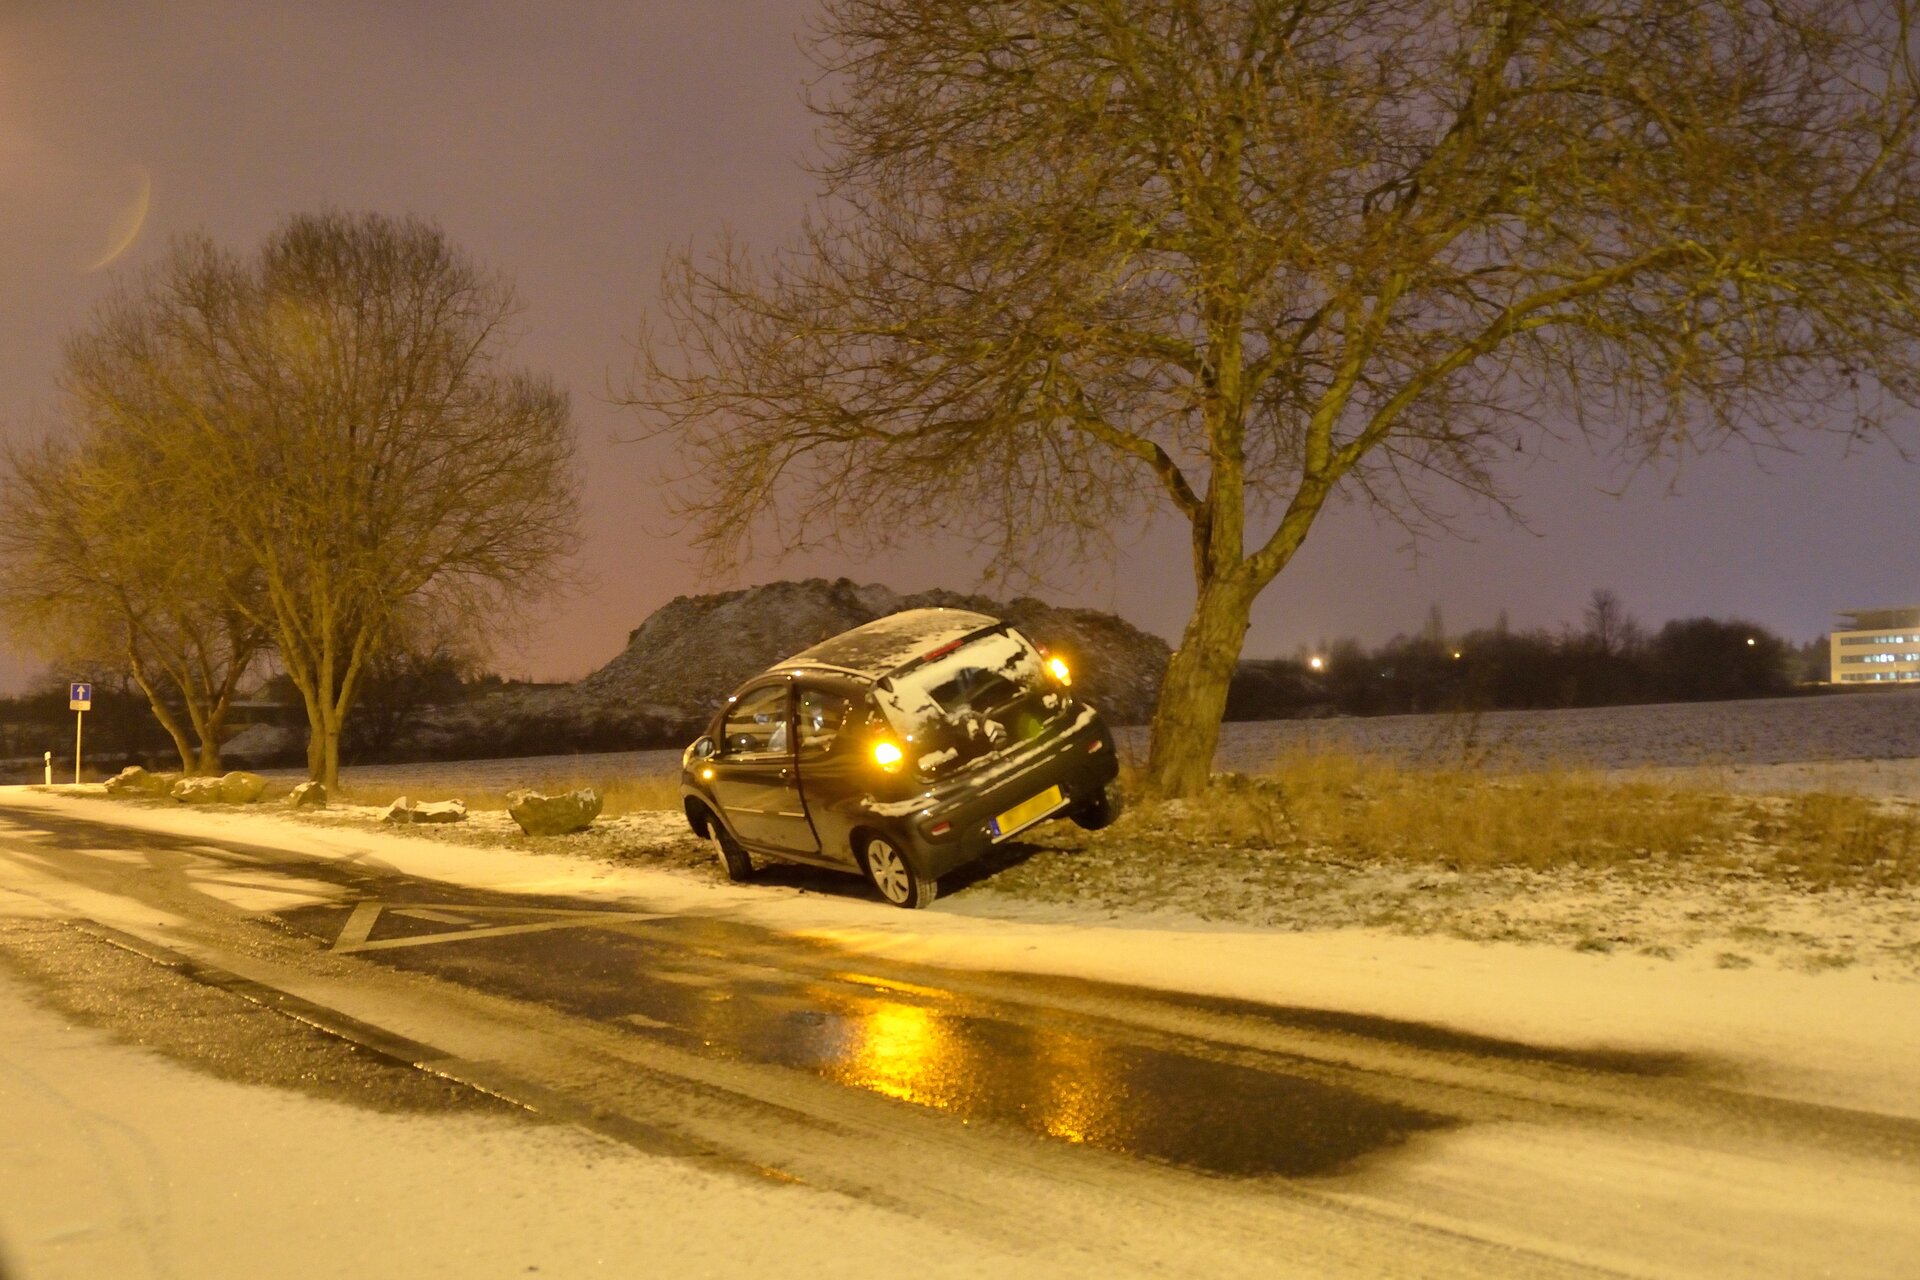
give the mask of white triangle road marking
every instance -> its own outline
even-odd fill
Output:
[[[465,904],[432,904],[424,908],[365,899],[356,904],[329,951],[339,953],[428,945],[476,938],[666,918],[665,913],[514,907],[470,907]],[[472,924],[464,917],[451,917],[443,908],[455,905],[475,915],[537,916],[548,917],[539,921],[483,927],[463,927],[435,933],[369,941],[371,931],[383,910],[392,910],[417,918]]]

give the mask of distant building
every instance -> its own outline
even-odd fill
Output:
[[[1830,633],[1830,670],[1833,684],[1882,683],[1920,683],[1920,607],[1899,609],[1843,610],[1837,614],[1847,625]]]

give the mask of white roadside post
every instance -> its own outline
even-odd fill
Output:
[[[79,785],[81,778],[82,738],[82,728],[84,713],[91,708],[92,685],[87,682],[71,682],[70,687],[70,707],[76,714],[75,785]]]
[[[52,784],[52,752],[49,750],[44,753],[45,773],[45,784],[49,786]]]

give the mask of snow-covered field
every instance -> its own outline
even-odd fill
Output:
[[[1221,770],[1257,771],[1288,751],[1333,749],[1388,756],[1408,763],[1585,766],[1607,769],[1692,767],[1734,772],[1762,765],[1823,763],[1834,767],[1775,773],[1794,789],[1861,778],[1869,791],[1905,785],[1912,775],[1908,764],[1863,769],[1858,762],[1920,761],[1920,690],[1898,689],[1815,697],[1561,710],[1244,722],[1225,724],[1215,764]],[[456,783],[498,790],[525,785],[620,776],[661,776],[678,771],[677,749],[492,760],[357,766],[345,771],[349,783],[417,789]],[[1132,725],[1115,733],[1123,753],[1137,762],[1145,757],[1146,730]]]
[[[1389,756],[1407,763],[1554,765],[1611,769],[1656,766],[1719,766],[1920,757],[1920,689],[1892,689],[1825,696],[1576,709],[1229,723],[1216,760],[1219,768],[1253,770],[1289,750],[1329,748]]]

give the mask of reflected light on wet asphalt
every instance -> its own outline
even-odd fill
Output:
[[[699,1053],[804,1071],[827,1081],[966,1120],[1015,1125],[1043,1138],[1234,1177],[1308,1176],[1341,1172],[1363,1157],[1456,1121],[1290,1071],[1284,1059],[1254,1059],[1231,1047],[1142,1033],[1124,1023],[1079,1016],[1053,1007],[964,993],[831,966],[830,950],[715,921],[675,918],[652,923],[482,937],[445,936],[446,943],[361,952],[362,959],[540,1002]],[[280,918],[332,939],[348,907],[340,905],[283,913]],[[371,939],[447,928],[406,910],[383,912]]]
[[[1396,1145],[1415,1132],[1445,1127],[1450,1121],[1324,1082],[1129,1041],[1122,1029],[1036,1024],[1033,1009],[1003,1008],[989,1002],[852,973],[803,983],[737,981],[722,990],[673,979],[626,993],[651,1024],[688,1029],[708,1051],[809,1071],[833,1082],[963,1118],[1013,1123],[1044,1137],[1213,1172],[1243,1176],[1320,1174],[1337,1171],[1371,1151]]]

